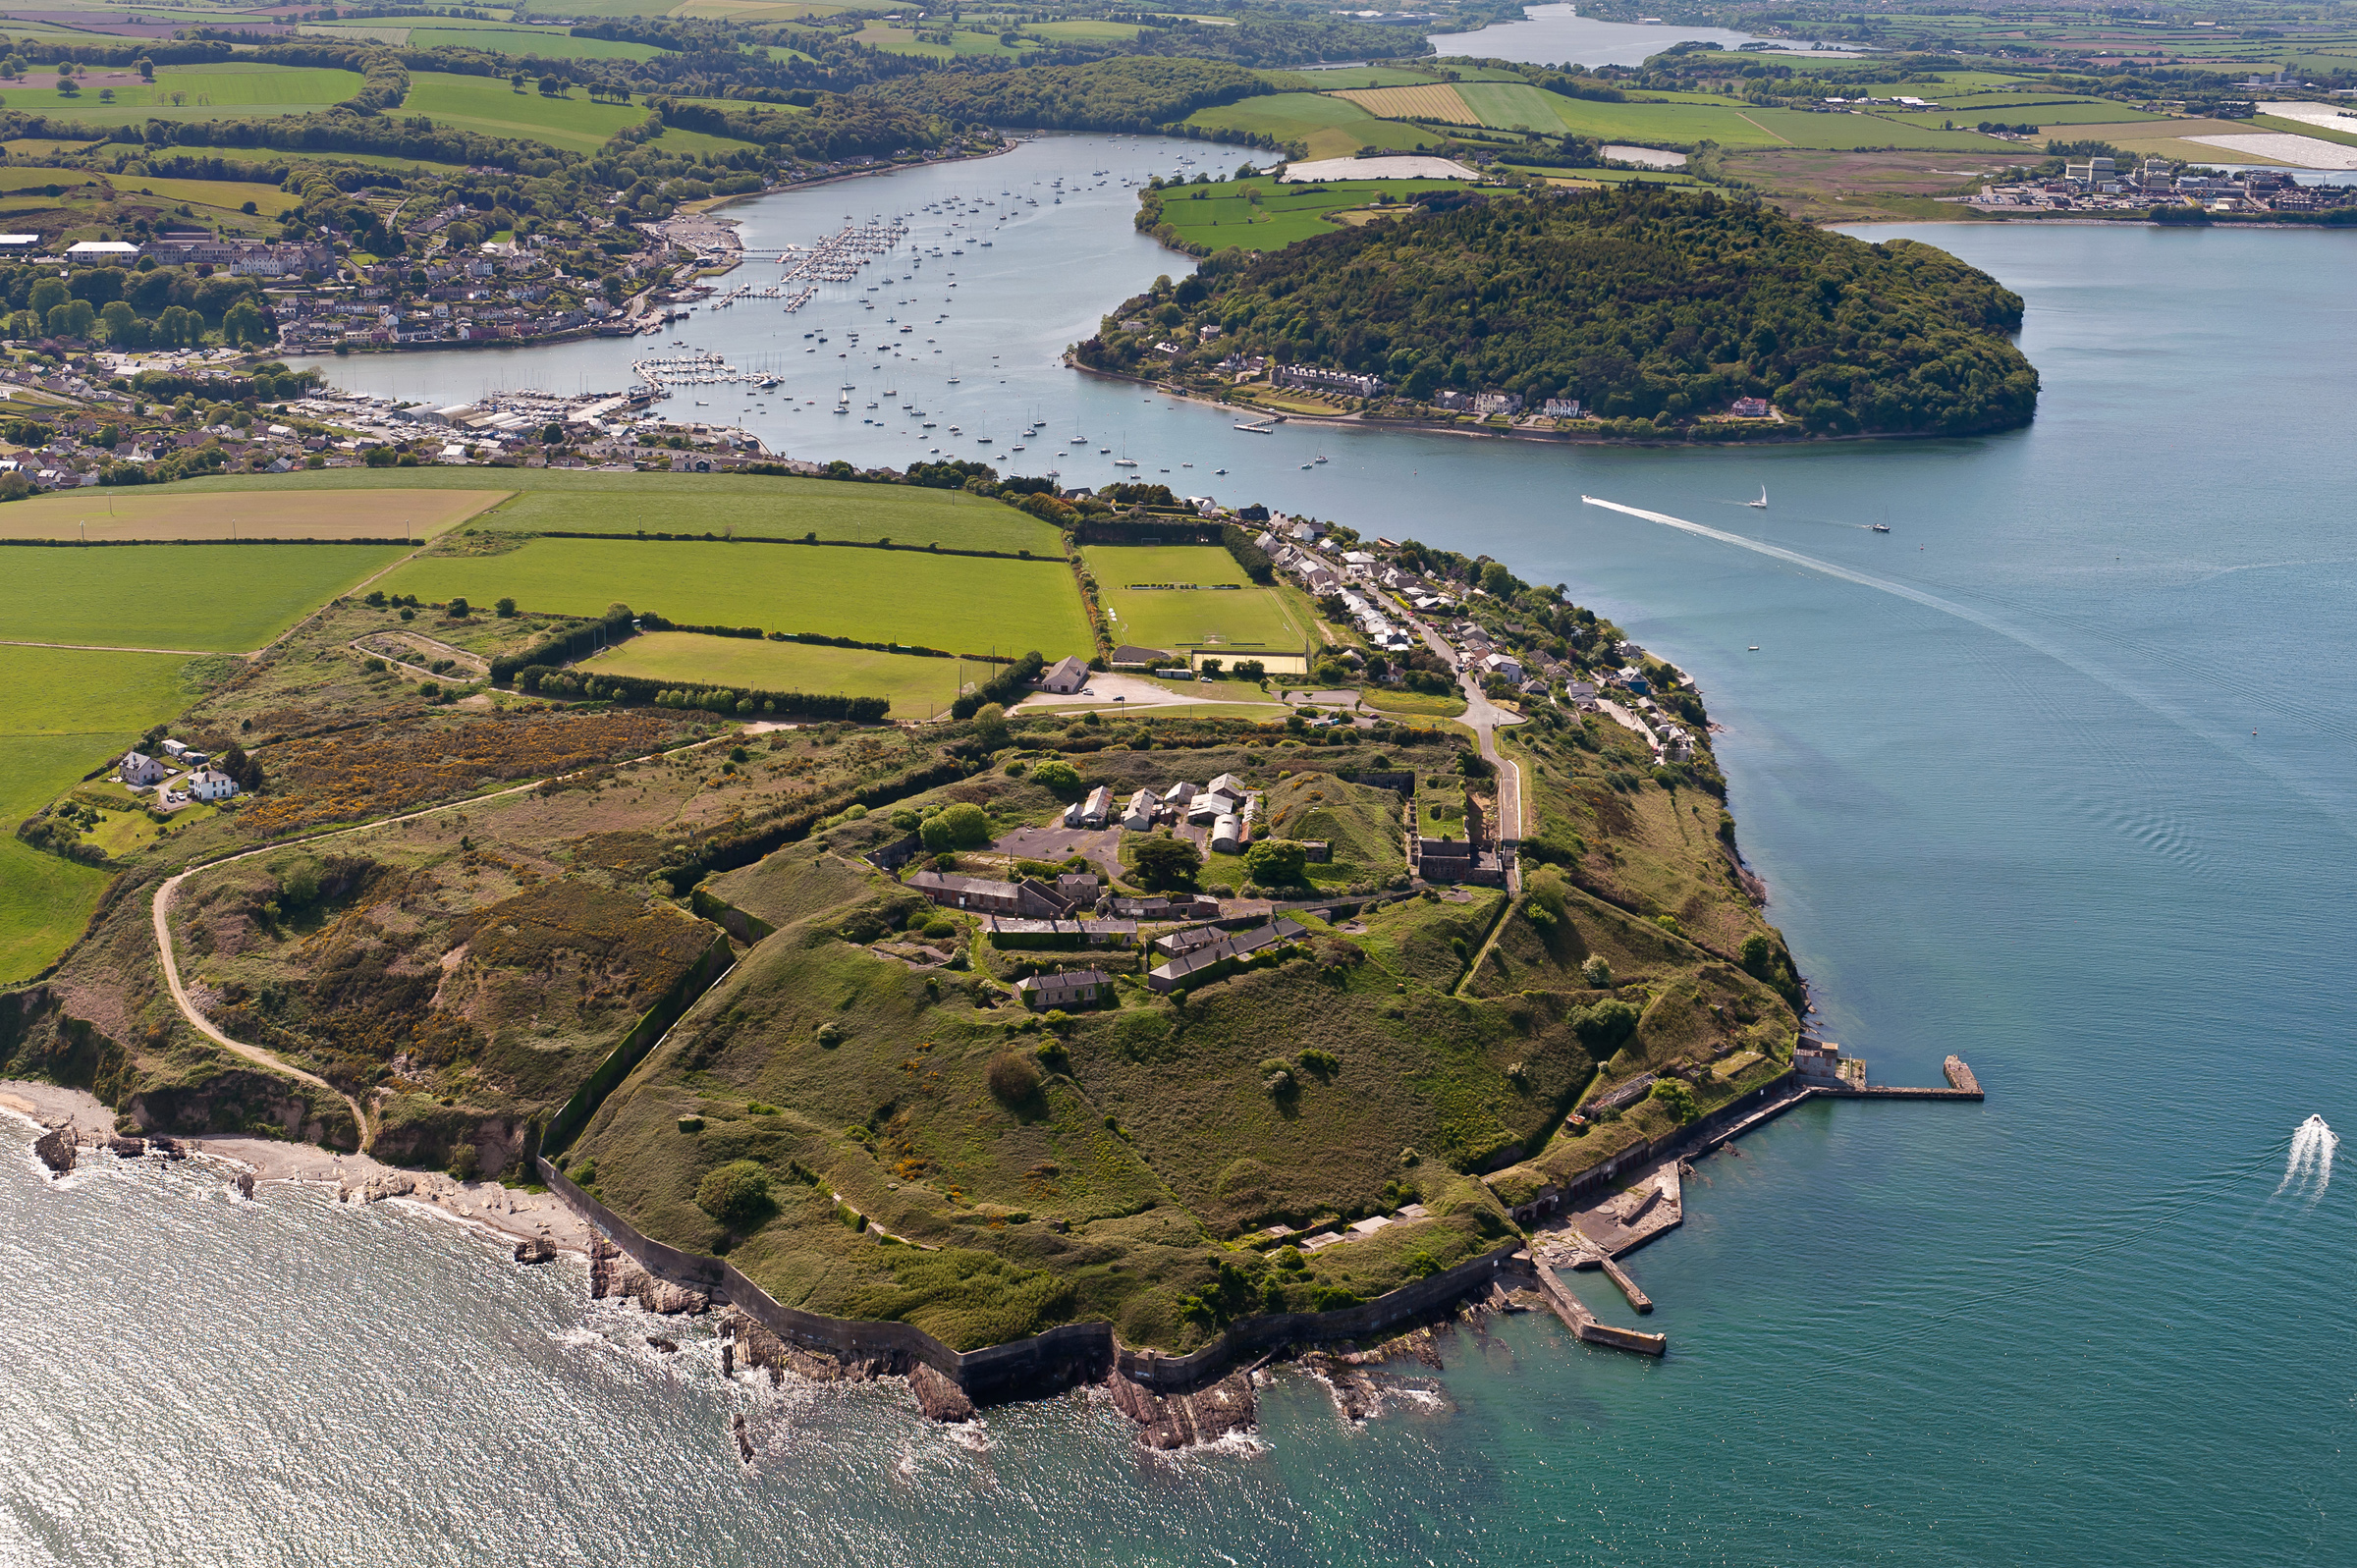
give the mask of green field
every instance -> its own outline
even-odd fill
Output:
[[[1561,135],[1564,122],[1558,106],[1574,101],[1526,83],[1468,83],[1458,87],[1458,94],[1486,128],[1537,132],[1549,135]]]
[[[1286,185],[1264,178],[1184,188],[1165,193],[1162,219],[1186,241],[1216,249],[1232,246],[1259,250],[1279,248],[1299,240],[1336,231],[1328,213],[1369,206],[1385,195],[1406,201],[1427,190],[1462,188],[1462,181],[1366,181]],[[1247,190],[1259,194],[1257,203],[1246,195]]]
[[[949,45],[918,39],[915,29],[871,22],[850,37],[851,41],[894,55],[944,60],[956,58],[1015,58],[1036,45],[1009,47],[997,35],[953,28]]]
[[[465,27],[458,23],[407,29],[407,43],[413,48],[470,48],[521,57],[532,56],[553,59],[652,59],[666,52],[655,46],[627,41],[575,37],[560,29],[521,28],[483,27]]]
[[[131,746],[147,727],[181,710],[190,695],[181,682],[185,661],[176,657],[0,647],[0,741],[10,760],[0,771],[0,985],[21,981],[42,970],[79,935],[113,873],[34,850],[14,837],[17,825],[61,794],[94,767]]]
[[[505,78],[419,72],[412,74],[411,89],[402,106],[404,115],[423,115],[438,123],[492,136],[533,140],[573,152],[595,152],[619,131],[641,123],[649,112],[641,106],[593,103],[578,95],[561,99],[544,97],[531,87],[518,93]]]
[[[4,95],[9,110],[34,115],[55,116],[91,125],[116,125],[157,119],[184,121],[307,113],[323,110],[356,94],[364,83],[360,74],[333,69],[285,67],[256,64],[222,64],[158,68],[152,84],[92,71],[92,84],[67,98],[53,86],[7,85]],[[102,89],[113,92],[112,102],[99,101]],[[27,82],[43,80],[29,75]]]
[[[1142,547],[1095,546],[1084,548],[1083,559],[1098,582],[1099,599],[1111,619],[1116,641],[1173,651],[1233,649],[1236,657],[1248,657],[1255,652],[1300,654],[1310,641],[1306,630],[1289,613],[1276,589],[1254,587],[1227,550],[1208,546]],[[1197,584],[1195,588],[1133,588],[1131,584]]]
[[[666,153],[692,156],[710,153],[720,157],[735,152],[759,149],[759,143],[668,126],[651,143]]]
[[[644,676],[688,685],[889,697],[894,719],[921,720],[947,708],[959,693],[961,676],[967,684],[995,673],[996,667],[905,655],[674,632],[641,634],[583,665],[584,671]]]
[[[1054,526],[998,502],[960,492],[789,477],[518,468],[496,470],[497,486],[517,492],[514,498],[471,521],[479,529],[510,532],[557,530],[627,535],[670,531],[797,538],[814,532],[821,541],[895,542],[1062,558],[1061,534]],[[380,507],[383,495],[408,490],[483,492],[486,470],[461,467],[304,470],[261,480],[245,475],[203,479],[136,492],[138,500],[223,493],[369,492],[367,506]],[[420,505],[418,518],[451,516],[450,507]]]
[[[1095,651],[1076,585],[1062,559],[1028,562],[819,546],[538,539],[496,557],[427,557],[406,564],[385,580],[384,588],[441,603],[456,593],[481,605],[512,595],[526,612],[593,616],[617,600],[684,623],[738,625],[927,646],[961,653],[1039,651],[1051,659]]]
[[[1139,25],[1096,20],[1068,20],[1055,22],[1029,24],[1020,29],[1026,34],[1056,40],[1086,39],[1127,39],[1135,36],[1143,29]]]
[[[1313,93],[1280,93],[1249,98],[1231,105],[1198,110],[1185,124],[1213,130],[1265,134],[1283,141],[1299,141],[1306,146],[1309,159],[1348,156],[1364,145],[1407,152],[1439,144],[1439,134],[1398,122],[1380,120],[1349,100]]]
[[[12,547],[1,561],[12,590],[0,599],[0,641],[53,642],[123,647],[234,652],[256,650],[307,614],[403,555],[402,546],[158,544],[96,548]]]

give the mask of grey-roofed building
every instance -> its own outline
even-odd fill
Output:
[[[1090,1004],[1113,997],[1112,976],[1092,968],[1031,976],[1017,982],[1015,989],[1027,1007],[1034,1009]]]
[[[1306,928],[1289,919],[1279,918],[1266,925],[1204,946],[1175,957],[1148,973],[1147,986],[1158,994],[1166,994],[1214,978],[1221,967],[1306,933]]]

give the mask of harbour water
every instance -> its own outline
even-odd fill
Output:
[[[1441,57],[1470,57],[1548,65],[1633,66],[1680,41],[1699,38],[1729,49],[1750,43],[1774,42],[1780,50],[1810,50],[1809,42],[1784,39],[1767,40],[1749,31],[1684,22],[1645,25],[1610,22],[1582,17],[1574,4],[1525,5],[1523,22],[1500,24],[1467,33],[1430,35],[1428,42]]]
[[[91,1171],[45,1191],[16,1131],[0,1143],[0,1562],[704,1561],[1069,1563],[2331,1563],[2355,1560],[2356,1195],[2308,1118],[2357,1126],[2346,967],[2357,866],[2357,583],[2349,235],[1948,225],[1909,231],[1993,272],[2029,300],[2023,343],[2047,389],[2035,426],[1992,439],[1741,451],[1622,450],[1288,427],[1249,437],[1225,414],[1064,371],[1054,356],[1111,303],[1185,262],[1128,232],[1129,196],[1112,184],[1023,214],[959,262],[951,352],[967,374],[919,384],[920,406],[1094,438],[1067,480],[1102,483],[1122,436],[1149,478],[1496,557],[1611,615],[1707,690],[1745,848],[1837,1038],[1888,1082],[1933,1083],[1952,1051],[1991,1090],[1986,1106],[1812,1104],[1699,1166],[1682,1230],[1632,1260],[1672,1349],[1660,1363],[1584,1348],[1531,1317],[1443,1346],[1448,1369],[1356,1431],[1305,1378],[1270,1389],[1258,1442],[1171,1460],[1142,1457],[1120,1420],[1081,1397],[991,1411],[978,1438],[926,1430],[893,1390],[773,1394],[726,1384],[692,1333],[675,1363],[640,1342],[653,1325],[582,1301],[576,1265],[530,1272],[453,1225],[278,1188],[238,1206],[195,1169]],[[807,241],[869,212],[1225,150],[1068,136],[994,161],[766,199],[737,210],[764,241]],[[336,378],[449,403],[492,385],[619,385],[600,343],[546,351],[334,361]],[[923,447],[849,416],[773,415],[799,455],[904,463]],[[673,335],[739,355],[760,351],[762,322],[740,305]],[[830,405],[843,364],[808,355],[795,394]],[[729,1449],[727,1417],[745,1408],[765,1450],[748,1472]],[[1703,534],[1579,504],[1583,492],[1704,526]]]

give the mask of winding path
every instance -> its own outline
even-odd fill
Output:
[[[169,927],[170,905],[181,885],[196,873],[279,850],[366,833],[526,792],[591,771],[582,769],[377,820],[286,838],[194,864],[160,884],[150,905],[154,937],[171,997],[183,1017],[205,1037],[245,1060],[340,1095],[356,1116],[363,1154],[373,1144],[374,1130],[359,1101],[315,1074],[292,1064],[272,1052],[229,1037],[194,1005],[182,981]],[[740,730],[730,730],[691,745],[633,758],[619,766],[627,766],[737,739]]]

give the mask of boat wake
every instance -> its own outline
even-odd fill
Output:
[[[2303,1197],[2311,1208],[2326,1194],[2330,1178],[2333,1159],[2339,1140],[2321,1114],[2312,1114],[2294,1133],[2289,1150],[2284,1174],[2275,1191],[2276,1197],[2289,1192],[2295,1199]]]

